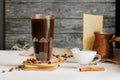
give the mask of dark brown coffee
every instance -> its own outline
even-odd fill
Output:
[[[35,55],[36,59],[38,59],[44,61],[50,60],[51,55],[52,51],[52,44],[54,37],[54,17],[50,16],[51,17],[42,16],[38,16],[40,17],[33,17],[31,18],[32,30],[32,36],[34,48]]]

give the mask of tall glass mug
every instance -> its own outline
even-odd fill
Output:
[[[33,45],[34,47],[35,58],[38,60],[44,61],[45,62],[49,60],[50,60],[52,51],[52,45],[54,37],[54,21],[55,19],[53,15],[36,14],[35,15],[31,17],[32,34]]]

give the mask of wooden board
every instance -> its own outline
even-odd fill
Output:
[[[44,70],[51,71],[55,70],[59,67],[59,63],[55,64],[50,65],[52,64],[46,64],[48,63],[44,64],[37,65],[29,64],[23,64],[23,65],[22,69],[25,70],[38,70],[36,71],[40,70]]]
[[[40,61],[38,61],[35,59],[34,58],[34,57],[30,58],[26,59],[28,60],[23,61],[23,64],[22,69],[25,70],[50,70],[48,71],[56,70],[60,65],[63,61],[62,59],[58,58],[51,59],[49,62],[44,63]]]
[[[103,16],[98,15],[84,14],[83,17],[83,49],[86,50],[92,50],[93,45],[95,37],[94,34],[94,32],[101,31],[102,31],[103,27]]]

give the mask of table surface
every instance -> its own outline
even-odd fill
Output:
[[[8,72],[8,70],[12,67],[16,67],[11,65],[10,66],[10,62],[9,65],[5,65],[4,63],[4,65],[0,63],[0,80],[120,80],[120,65],[111,63],[99,63],[95,66],[101,66],[105,67],[105,71],[94,71],[84,72],[80,72],[78,66],[80,65],[77,63],[62,63],[58,69],[54,71],[21,71],[23,70],[19,71],[15,70],[11,72]],[[8,54],[13,55],[13,57],[17,57],[16,59],[20,57],[18,54],[22,52],[18,51],[0,51],[0,55],[3,54]],[[2,70],[6,70],[6,72],[4,73],[2,73]],[[6,60],[9,60],[9,58],[6,58]],[[14,55],[18,55],[16,56],[15,56]],[[29,57],[24,57],[27,58]]]

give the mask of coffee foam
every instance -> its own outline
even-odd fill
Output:
[[[42,17],[42,14],[36,14],[35,17],[37,19]]]

